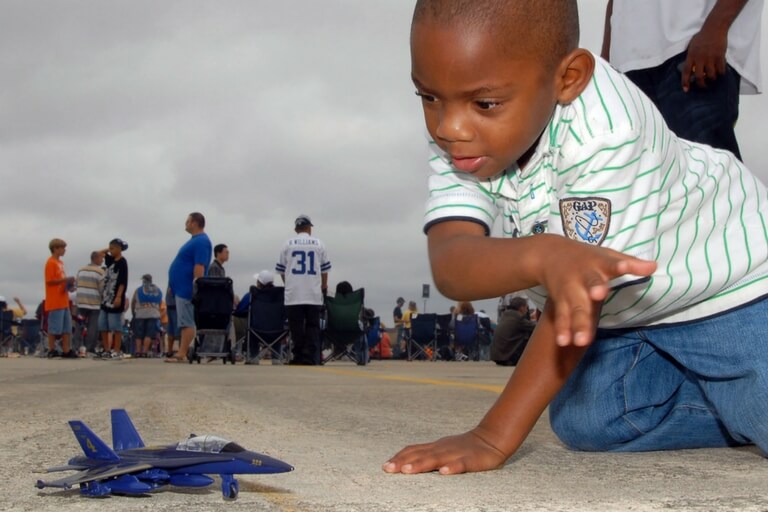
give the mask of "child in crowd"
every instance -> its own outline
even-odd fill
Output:
[[[552,429],[568,448],[595,451],[638,451],[755,444],[768,452],[768,300],[767,190],[731,153],[676,138],[652,103],[629,80],[587,50],[579,48],[577,0],[417,0],[411,31],[412,77],[423,106],[432,154],[425,228],[435,283],[446,296],[461,300],[490,299],[523,288],[544,312],[518,365],[502,394],[476,428],[463,434],[405,448],[383,465],[386,472],[451,474],[498,468],[518,449],[548,404]],[[501,219],[505,239],[488,237],[497,217]]]

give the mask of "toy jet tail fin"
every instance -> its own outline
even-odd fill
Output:
[[[136,448],[141,448],[145,446],[141,438],[131,420],[127,412],[123,409],[113,409],[111,413],[112,431],[113,449],[117,451]]]
[[[110,448],[86,425],[80,421],[70,421],[69,423],[75,436],[80,444],[85,454],[88,458],[101,460],[118,462],[120,459],[116,453]]]

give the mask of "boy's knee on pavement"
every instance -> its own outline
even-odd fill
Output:
[[[599,414],[594,407],[585,407],[581,405],[574,405],[567,403],[552,404],[549,415],[551,428],[563,444],[571,450],[586,451],[609,451],[617,449],[620,445],[632,439],[631,430],[620,417],[611,419]],[[642,432],[637,431],[635,437],[639,436]]]

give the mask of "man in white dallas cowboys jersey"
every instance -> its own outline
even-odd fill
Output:
[[[296,236],[286,241],[281,251],[276,270],[281,276],[285,285],[285,300],[294,355],[291,364],[306,365],[320,365],[320,330],[319,326],[320,312],[327,290],[327,278],[331,265],[323,242],[312,236],[312,222],[309,216],[301,214],[295,220]]]

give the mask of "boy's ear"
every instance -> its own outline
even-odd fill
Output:
[[[577,48],[571,52],[561,60],[558,70],[558,94],[557,99],[559,104],[569,104],[579,96],[590,82],[593,74],[595,63],[593,55],[587,49]]]

